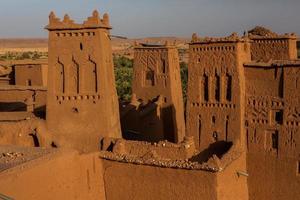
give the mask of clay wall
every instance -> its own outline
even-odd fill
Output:
[[[244,121],[243,117],[244,107],[244,80],[243,63],[250,59],[250,45],[248,40],[238,39],[235,35],[225,38],[200,40],[194,36],[190,48],[189,79],[188,86],[187,119],[187,131],[189,136],[194,136],[196,146],[201,150],[208,148],[210,144],[219,141],[223,141],[234,142],[243,141],[243,129]]]
[[[83,155],[79,156],[77,152],[60,150],[59,152],[50,154],[4,171],[0,172],[0,187],[1,193],[14,199],[30,200],[35,199],[41,199],[45,200],[49,199],[106,199],[102,174],[103,174],[101,161],[96,154]]]
[[[297,144],[300,142],[299,131],[300,120],[298,119],[299,95],[296,91],[299,89],[298,80],[300,77],[299,69],[300,63],[285,61],[285,62],[269,64],[251,64],[246,66],[245,71],[247,96],[246,94],[246,137],[248,153],[247,158],[247,165],[249,174],[249,193],[250,199],[298,199],[300,194],[296,188],[300,187],[299,170],[299,157],[298,153],[300,150]],[[257,185],[264,181],[264,187]]]
[[[252,41],[251,46],[251,60],[262,61],[266,62],[270,60],[290,60],[297,59],[296,37],[292,35],[288,35],[286,36],[262,37],[256,37],[254,36],[250,37]]]
[[[240,158],[233,163],[232,168],[228,167],[221,172],[212,172],[201,170],[188,170],[182,169],[164,168],[152,166],[138,165],[125,163],[121,163],[113,161],[103,160],[104,173],[104,177],[106,196],[108,200],[117,199],[208,199],[212,200],[216,199],[220,200],[235,199],[248,199],[248,194],[246,178],[237,176],[236,169],[244,168],[245,162],[245,155],[241,161]],[[114,188],[120,188],[117,190]]]
[[[47,68],[48,66],[44,64],[38,64],[32,65],[28,64],[30,65],[14,65],[15,79],[15,85],[30,86],[42,86],[46,87],[47,85]]]
[[[105,136],[116,137],[121,137],[118,102],[115,85],[115,81],[113,69],[112,54],[109,33],[110,28],[108,15],[106,13],[101,20],[98,12],[94,11],[93,16],[88,18],[83,24],[77,24],[66,15],[63,20],[57,19],[54,13],[50,13],[49,24],[46,28],[49,30],[49,63],[47,103],[47,125],[49,130],[56,136],[58,146],[70,145],[79,150],[85,152],[99,149],[99,143],[101,138]]]
[[[103,162],[104,166],[104,177],[106,196],[107,200],[128,199],[203,199],[210,199],[212,200],[217,199],[217,193],[216,189],[217,181],[216,173],[202,171],[182,170],[139,165],[127,164],[104,160]]]

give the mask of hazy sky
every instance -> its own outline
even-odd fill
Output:
[[[91,15],[92,11],[96,9],[102,14],[107,11],[110,15],[111,23],[113,27],[113,34],[123,35],[132,38],[150,36],[178,36],[191,37],[192,33],[196,32],[200,35],[206,36],[210,35],[215,36],[221,36],[230,34],[232,32],[242,32],[257,25],[262,25],[280,33],[291,32],[295,32],[300,35],[300,0],[1,0],[0,15],[0,37],[47,37],[47,32],[43,28],[48,22],[48,14],[52,10],[60,17],[67,13],[78,22],[82,22],[86,17]]]

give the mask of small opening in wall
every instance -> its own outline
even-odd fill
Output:
[[[212,116],[212,123],[215,124],[216,122],[216,117],[214,116]]]
[[[80,50],[83,50],[83,45],[84,44],[80,43]]]
[[[275,120],[277,124],[282,124],[283,122],[283,112],[281,109],[280,111],[276,111],[275,114]]]
[[[212,137],[213,135],[214,140],[217,141],[218,141],[218,133],[215,131],[214,130]]]
[[[278,131],[274,131],[276,132],[272,133],[272,148],[274,149],[278,149]]]
[[[298,161],[297,164],[297,175],[300,176],[300,161]]]
[[[73,107],[72,110],[72,112],[76,113],[80,113],[79,112],[78,108]]]
[[[164,102],[167,103],[167,99],[168,98],[164,97]]]
[[[27,82],[27,86],[32,86],[32,82],[31,79],[28,79]]]

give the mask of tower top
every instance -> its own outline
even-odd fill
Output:
[[[98,28],[111,29],[111,27],[109,23],[109,16],[106,12],[101,20],[100,15],[96,9],[94,12],[93,10],[92,16],[87,18],[88,19],[81,24],[79,24],[75,23],[67,14],[65,15],[63,20],[57,17],[56,16],[54,12],[51,12],[49,16],[49,23],[45,28],[48,30],[62,30],[71,29],[76,30],[81,29]]]

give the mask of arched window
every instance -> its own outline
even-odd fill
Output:
[[[145,75],[146,75],[145,80],[145,85],[148,86],[154,86],[155,84],[154,71],[152,69],[148,68],[147,69]]]

